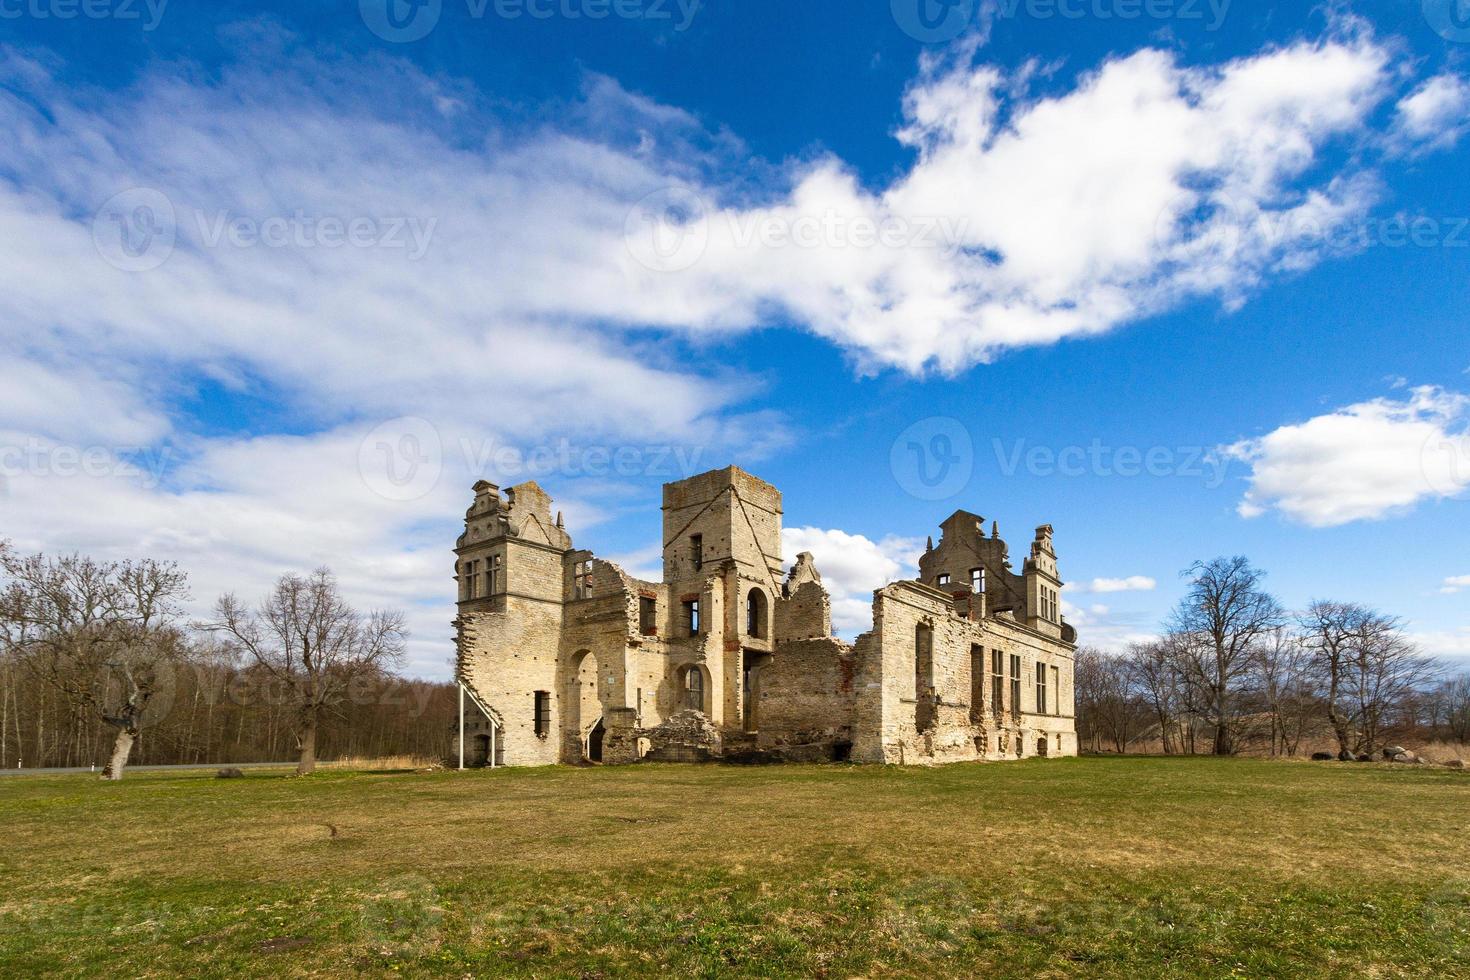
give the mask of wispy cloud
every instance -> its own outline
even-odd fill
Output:
[[[1470,575],[1448,577],[1443,581],[1440,591],[1443,594],[1457,594],[1463,589],[1470,588]]]
[[[1152,592],[1157,586],[1156,580],[1147,576],[1135,575],[1122,578],[1095,578],[1089,581],[1070,583],[1065,587],[1068,592],[1082,593]]]

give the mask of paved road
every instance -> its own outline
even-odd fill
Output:
[[[223,768],[295,768],[296,761],[282,762],[228,763],[167,765],[128,765],[126,771],[208,770]],[[99,766],[94,768],[82,767],[62,768],[14,769],[0,769],[0,777],[31,775],[93,773],[100,775],[103,767]]]

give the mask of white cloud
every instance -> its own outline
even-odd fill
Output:
[[[1292,520],[1314,527],[1331,527],[1356,521],[1382,518],[1409,509],[1419,502],[1456,496],[1470,486],[1470,433],[1466,426],[1470,397],[1433,387],[1417,387],[1403,401],[1383,398],[1352,405],[1298,424],[1282,426],[1264,437],[1241,441],[1222,451],[1251,465],[1250,486],[1237,510],[1243,517],[1254,518],[1273,508]]]
[[[1067,591],[1079,593],[1111,593],[1137,591],[1153,591],[1157,586],[1156,580],[1148,576],[1136,575],[1123,578],[1095,578],[1088,582],[1070,583],[1065,587]]]
[[[1470,627],[1458,630],[1428,631],[1411,634],[1410,638],[1423,653],[1447,661],[1452,670],[1462,670],[1470,668]]]
[[[782,545],[788,570],[800,552],[809,551],[831,597],[834,629],[843,636],[851,637],[872,627],[872,592],[896,580],[916,578],[918,572],[917,559],[922,550],[922,542],[912,539],[888,536],[876,542],[862,535],[850,534],[838,529],[822,529],[808,526],[783,528]]]
[[[1134,611],[1116,611],[1105,605],[1097,604],[1084,608],[1069,601],[1064,594],[1061,604],[1064,619],[1078,630],[1079,645],[1094,647],[1119,653],[1131,644],[1150,642],[1158,638],[1157,621],[1152,614]]]
[[[706,239],[701,260],[674,274],[647,279],[642,315],[662,323],[706,329],[735,326],[774,308],[852,351],[864,367],[957,372],[1010,349],[1103,332],[1196,295],[1219,295],[1234,304],[1268,275],[1307,267],[1327,254],[1310,236],[1282,235],[1281,228],[1331,228],[1365,214],[1377,193],[1372,172],[1351,168],[1309,178],[1334,140],[1369,142],[1368,115],[1394,90],[1386,49],[1357,35],[1273,50],[1208,69],[1181,67],[1169,53],[1152,49],[1109,61],[1065,92],[1032,99],[1010,83],[1034,75],[1025,68],[1009,79],[999,67],[931,58],[907,93],[899,138],[920,154],[913,168],[885,189],[869,192],[846,164],[828,157],[805,165],[789,194],[759,208],[718,207],[698,228]],[[813,235],[821,247],[763,242],[753,228],[827,228]],[[857,226],[893,230],[894,243],[855,246]],[[718,189],[699,187],[714,203]]]
[[[1463,589],[1470,588],[1470,575],[1457,576],[1447,577],[1442,584],[1440,591],[1443,594],[1456,594]]]
[[[847,163],[825,156],[783,172],[756,163],[757,189],[731,175],[750,158],[681,110],[656,104],[597,76],[558,127],[513,134],[471,107],[441,118],[445,86],[396,61],[324,63],[298,55],[263,52],[258,66],[232,68],[214,85],[163,67],[102,107],[64,92],[36,63],[11,61],[7,73],[26,97],[0,97],[0,121],[14,135],[0,162],[27,191],[0,194],[0,228],[16,246],[5,258],[17,281],[5,310],[30,320],[44,311],[81,339],[106,331],[111,345],[135,356],[166,351],[173,364],[239,359],[291,389],[379,403],[392,385],[412,384],[450,402],[471,384],[502,384],[529,400],[576,395],[580,346],[594,347],[607,362],[598,397],[613,410],[653,420],[725,401],[588,333],[649,326],[697,334],[738,330],[788,318],[851,350],[865,366],[956,372],[1009,349],[1102,332],[1198,294],[1236,301],[1263,278],[1318,261],[1321,250],[1278,235],[1282,224],[1329,225],[1363,213],[1374,200],[1372,173],[1351,167],[1318,174],[1322,151],[1337,140],[1370,145],[1369,115],[1396,87],[1387,49],[1365,34],[1340,34],[1202,68],[1180,66],[1170,52],[1148,49],[1107,61],[1068,91],[1028,97],[1039,73],[930,57],[906,95],[900,139],[918,151],[917,163],[888,187],[870,191]],[[88,225],[102,200],[135,185],[165,191],[177,213],[178,249],[156,273],[129,276],[97,262]],[[424,238],[400,248],[237,248],[212,244],[224,219],[295,216],[409,220]],[[645,268],[626,240],[648,193],[682,187],[705,201],[696,262],[672,272]],[[506,407],[530,425],[537,416],[516,397]],[[393,355],[407,342],[421,353],[410,361]],[[474,91],[454,91],[455,104],[474,104]]]
[[[1428,80],[1398,102],[1396,124],[1398,134],[1415,144],[1443,147],[1454,145],[1470,124],[1470,81],[1455,74],[1441,74]]]
[[[515,142],[480,125],[483,145],[433,121],[443,108],[437,85],[400,63],[329,63],[264,49],[254,65],[230,67],[211,83],[178,66],[159,66],[129,89],[102,98],[59,82],[37,62],[0,55],[0,125],[13,137],[0,142],[0,323],[0,531],[24,549],[177,559],[191,573],[198,616],[227,588],[252,599],[281,573],[330,564],[354,603],[404,608],[413,630],[409,669],[422,675],[447,675],[453,612],[449,554],[473,479],[540,479],[561,499],[574,535],[607,515],[580,500],[581,488],[600,479],[583,459],[526,468],[513,453],[520,450],[630,450],[663,468],[633,475],[670,480],[719,463],[732,446],[756,460],[787,439],[781,414],[738,409],[760,386],[730,371],[699,371],[648,341],[596,325],[601,295],[627,292],[627,283],[604,253],[638,186],[666,177],[636,157],[565,133]],[[404,501],[380,495],[358,469],[363,439],[378,422],[403,415],[428,420],[442,474],[435,487]],[[105,235],[159,197],[134,194],[108,210],[102,204],[128,188],[153,188],[173,217],[174,249],[143,252],[164,261],[142,272],[119,268]],[[634,128],[643,105],[611,85],[593,82],[586,101]],[[106,462],[134,449],[170,464],[156,479]],[[367,221],[370,245],[331,244],[327,222]],[[275,221],[288,237],[273,243],[228,238],[235,220],[265,233]],[[267,430],[248,435],[201,433],[219,418]],[[199,400],[226,401],[203,426],[194,418]],[[664,135],[674,139],[685,122],[663,113]]]

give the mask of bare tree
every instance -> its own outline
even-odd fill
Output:
[[[1153,720],[1159,729],[1163,752],[1168,755],[1185,749],[1180,717],[1184,700],[1182,692],[1184,681],[1170,645],[1165,640],[1148,643],[1130,645],[1126,654],[1135,688],[1148,707]]]
[[[1409,704],[1434,673],[1434,661],[1421,655],[1404,634],[1401,620],[1356,603],[1317,600],[1298,617],[1314,667],[1321,678],[1328,718],[1338,743],[1340,759],[1348,759],[1361,752],[1372,752],[1378,745],[1387,716]]]
[[[325,708],[339,703],[355,677],[374,675],[401,662],[406,634],[401,612],[373,611],[364,616],[347,605],[330,570],[322,567],[307,577],[288,575],[281,577],[256,611],[247,610],[232,594],[221,597],[216,608],[216,620],[206,627],[226,634],[281,685],[290,702],[299,754],[297,775],[305,775],[315,771],[317,734]]]
[[[1171,616],[1170,629],[1188,679],[1197,686],[1214,729],[1213,752],[1218,755],[1234,754],[1238,688],[1250,670],[1252,649],[1257,640],[1283,622],[1284,615],[1278,601],[1260,588],[1264,574],[1242,556],[1195,563],[1182,574],[1189,579],[1189,591]]]
[[[50,560],[41,554],[20,559],[9,548],[0,552],[0,567],[8,579],[0,604],[3,638],[29,675],[61,692],[72,712],[87,712],[117,730],[103,779],[120,779],[144,726],[167,711],[180,635],[174,621],[187,594],[186,576],[174,564],[152,561],[98,562],[78,554]]]
[[[1395,711],[1404,712],[1435,673],[1435,661],[1421,654],[1418,649],[1404,634],[1401,620],[1392,616],[1372,614],[1364,618],[1354,644],[1355,656],[1352,663],[1354,680],[1352,696],[1361,731],[1360,752],[1373,753],[1380,745],[1382,732]]]
[[[1273,630],[1258,644],[1255,658],[1260,690],[1270,716],[1270,753],[1275,756],[1279,753],[1295,756],[1310,720],[1320,705],[1311,653],[1299,634],[1284,626]]]
[[[1462,743],[1470,741],[1470,674],[1462,674],[1442,682],[1433,692],[1434,714],[1433,725],[1451,740]]]
[[[1312,656],[1314,667],[1322,679],[1327,715],[1339,747],[1338,759],[1345,761],[1354,758],[1357,739],[1352,703],[1347,696],[1350,687],[1355,637],[1361,632],[1363,621],[1371,614],[1365,607],[1350,603],[1316,600],[1298,618],[1304,641]]]
[[[1114,751],[1123,754],[1148,722],[1149,714],[1146,705],[1135,690],[1130,662],[1127,658],[1107,653],[1092,647],[1084,647],[1077,650],[1074,668],[1074,686],[1079,738],[1089,741],[1094,750],[1100,749],[1104,738],[1110,742]]]
[[[1074,705],[1079,741],[1089,745],[1092,752],[1100,749],[1102,728],[1098,718],[1103,685],[1101,660],[1104,654],[1095,647],[1081,647],[1075,651],[1073,674]]]

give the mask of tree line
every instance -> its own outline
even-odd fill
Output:
[[[398,675],[407,635],[401,612],[380,610],[361,613],[346,602],[331,571],[282,575],[267,595],[251,606],[230,593],[219,598],[209,619],[189,622],[181,610],[189,597],[187,577],[175,564],[150,560],[106,562],[75,554],[22,556],[0,540],[0,768],[101,766],[104,778],[119,779],[128,764],[205,764],[296,759],[298,774],[313,772],[318,757],[443,756],[457,709],[455,685],[409,679]]]
[[[1290,756],[1326,739],[1340,760],[1370,757],[1389,741],[1412,737],[1470,743],[1470,674],[1448,677],[1442,665],[1421,653],[1409,639],[1402,620],[1359,603],[1319,600],[1298,611],[1288,611],[1263,586],[1264,573],[1242,556],[1197,563],[1185,571],[1188,591],[1169,617],[1159,640],[1131,645],[1119,655],[1085,647],[1077,651],[1074,683],[1079,740],[1085,749],[1125,752],[1141,743],[1167,752],[1229,755],[1248,750]]]

